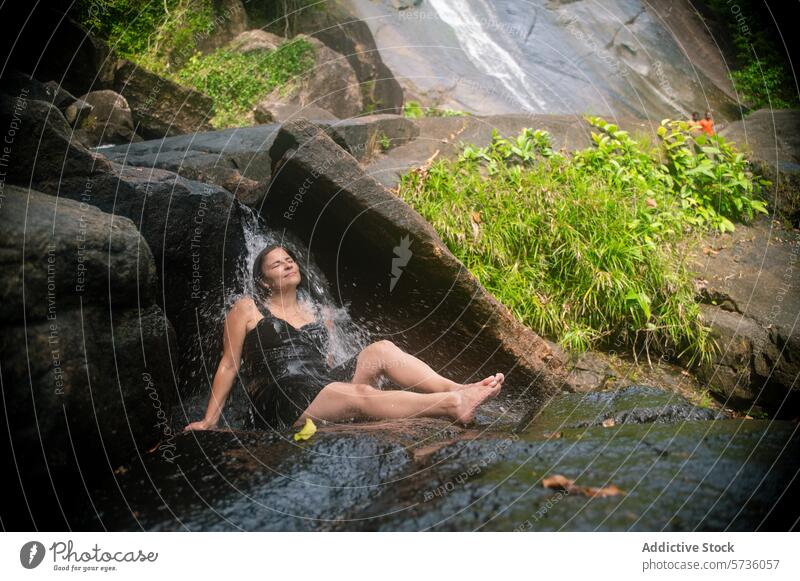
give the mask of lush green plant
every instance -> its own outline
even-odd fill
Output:
[[[771,62],[754,61],[749,63],[741,69],[732,71],[730,75],[740,99],[749,104],[755,109],[766,108],[782,109],[796,107],[798,104],[796,95],[791,91],[794,86],[792,77],[788,69],[779,63]]]
[[[424,117],[444,117],[465,116],[469,113],[446,108],[442,109],[430,107],[424,107],[417,101],[411,100],[404,103],[403,114],[405,117],[414,119]]]
[[[303,38],[286,42],[273,51],[252,51],[245,54],[225,49],[219,49],[208,55],[195,54],[176,76],[177,80],[210,96],[214,100],[216,117],[211,122],[217,127],[243,126],[247,123],[246,116],[259,99],[277,87],[286,87],[298,76],[310,69],[314,62],[314,47]]]
[[[679,211],[659,212],[656,221],[660,229],[666,229],[678,234],[682,225],[716,228],[723,232],[734,230],[733,221],[752,219],[756,213],[767,213],[765,202],[755,197],[758,186],[770,184],[762,180],[755,182],[744,156],[721,136],[692,135],[688,122],[663,120],[657,131],[660,141],[660,148],[649,147],[630,137],[627,131],[596,117],[588,117],[589,122],[601,132],[592,134],[595,147],[575,153],[575,162],[602,176],[611,183],[632,193],[643,192],[653,204],[670,204],[676,200],[680,202]]]
[[[767,107],[774,108],[789,108],[798,106],[798,95],[790,63],[786,57],[784,46],[777,41],[773,21],[764,17],[763,2],[754,3],[750,0],[737,0],[735,6],[728,0],[706,0],[705,5],[708,13],[725,27],[732,38],[735,52],[730,75],[740,99],[754,109]]]
[[[727,228],[727,223],[709,216],[709,207],[716,215],[739,220],[761,210],[751,178],[733,147],[719,138],[693,140],[688,125],[665,120],[659,129],[660,143],[656,148],[595,117],[589,120],[600,132],[593,134],[594,146],[570,155],[555,151],[546,131],[526,129],[518,138],[504,139],[495,132],[491,144],[485,148],[465,147],[458,161],[443,160],[403,176],[398,193],[431,223],[451,250],[487,288],[524,323],[545,334],[557,338],[565,348],[581,351],[600,342],[612,342],[686,356],[692,361],[708,360],[715,346],[700,319],[691,274],[685,261],[695,232],[708,226]]]
[[[213,29],[214,10],[212,0],[166,0],[154,2],[140,2],[133,0],[77,0],[70,13],[79,21],[90,29],[92,33],[109,41],[117,53],[157,73],[164,74],[175,68],[175,52],[191,55],[198,38],[209,34]]]

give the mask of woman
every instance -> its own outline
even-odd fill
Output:
[[[329,332],[334,328],[329,311],[318,312],[313,307],[298,300],[297,289],[302,279],[298,264],[284,247],[270,246],[261,251],[254,262],[253,273],[256,296],[239,299],[228,313],[224,326],[223,355],[213,379],[211,396],[204,419],[187,425],[184,430],[214,429],[217,425],[226,399],[242,364],[251,398],[251,413],[256,424],[265,427],[302,426],[307,418],[332,421],[362,417],[380,419],[432,416],[444,416],[461,423],[470,423],[479,404],[499,394],[504,378],[502,372],[473,384],[458,384],[435,373],[428,365],[385,340],[370,344],[357,355],[332,368],[328,348]],[[404,388],[415,389],[423,393],[394,390],[384,391],[373,387],[382,374]]]

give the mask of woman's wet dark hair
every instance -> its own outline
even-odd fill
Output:
[[[259,299],[263,302],[271,295],[271,291],[264,287],[263,281],[262,266],[263,261],[270,252],[278,248],[282,248],[297,264],[300,272],[301,282],[297,289],[305,288],[306,282],[306,277],[294,253],[284,246],[278,244],[274,244],[268,246],[261,250],[254,260],[252,272],[255,298]]]

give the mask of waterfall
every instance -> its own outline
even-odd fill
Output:
[[[470,4],[470,0],[427,0],[441,19],[453,29],[463,49],[473,64],[484,73],[499,80],[505,88],[520,104],[526,111],[539,112],[547,110],[546,103],[533,91],[529,76],[510,53],[493,40],[483,24],[487,19],[480,20]],[[491,10],[481,0],[487,12]],[[529,105],[532,100],[536,107]]]

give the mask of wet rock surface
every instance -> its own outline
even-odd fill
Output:
[[[712,328],[721,349],[712,364],[701,369],[699,376],[728,405],[744,409],[752,405],[789,418],[798,417],[799,407],[797,378],[800,373],[800,332],[797,327],[800,314],[800,288],[797,282],[800,251],[800,238],[797,231],[784,228],[780,223],[764,217],[749,225],[739,224],[734,232],[708,237],[693,256],[698,288],[703,302],[703,318]]]
[[[513,406],[505,413],[482,414],[468,430],[442,420],[430,419],[325,425],[309,441],[295,442],[289,432],[200,432],[178,435],[172,463],[155,452],[124,466],[117,477],[119,485],[93,497],[96,511],[77,512],[72,525],[78,530],[106,527],[113,530],[741,530],[786,529],[797,519],[797,509],[783,492],[796,472],[800,445],[797,423],[723,419],[714,412],[692,406],[676,395],[646,386],[631,386],[618,392],[558,395],[531,420],[525,420],[525,405]],[[541,477],[560,473],[585,486],[616,485],[624,493],[601,499],[542,488]],[[609,428],[601,425],[607,417],[628,418]]]
[[[586,1],[559,2],[500,0],[489,3],[477,3],[430,0],[400,11],[390,3],[367,0],[346,0],[345,7],[369,25],[385,62],[404,88],[407,99],[415,98],[427,105],[445,107],[480,114],[520,112],[551,113],[591,112],[606,117],[631,116],[659,119],[667,116],[686,118],[698,103],[709,104],[721,117],[730,118],[738,113],[727,78],[727,69],[711,36],[699,34],[697,27],[680,26],[681,14],[696,21],[691,3],[671,3],[668,8],[652,9],[649,3],[636,0],[616,0],[605,3],[602,12]],[[702,67],[694,67],[686,53],[702,59],[705,52],[717,54],[716,60],[708,58]],[[663,13],[672,11],[679,13],[665,21]]]

